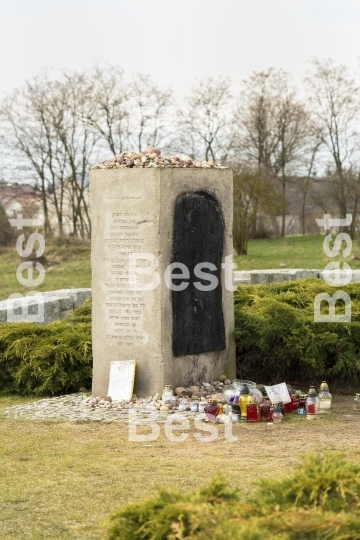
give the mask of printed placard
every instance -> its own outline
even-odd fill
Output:
[[[270,386],[265,386],[266,391],[269,398],[272,404],[276,404],[282,402],[280,403],[286,404],[291,402],[291,398],[290,396],[285,382],[276,385]]]
[[[132,399],[133,393],[135,374],[136,360],[124,360],[120,361],[110,361],[110,372],[108,394],[113,400],[128,400]]]

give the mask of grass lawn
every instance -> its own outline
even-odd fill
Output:
[[[66,288],[72,288],[91,287],[90,243],[73,240],[66,245],[58,245],[53,241],[47,240],[44,254],[49,264],[44,265],[46,271],[45,278],[42,284],[34,289],[37,291],[51,291]],[[15,292],[25,294],[32,289],[26,287],[19,284],[15,274],[20,262],[15,246],[12,248],[0,248],[0,274],[1,278],[0,287],[0,300],[4,300],[11,294]],[[34,270],[34,278],[39,274]],[[24,272],[24,276],[27,277],[27,272]]]
[[[339,257],[333,258],[328,258],[323,251],[323,246],[324,234],[311,234],[306,236],[296,235],[266,239],[254,240],[249,243],[248,255],[243,257],[234,256],[234,262],[238,265],[237,270],[279,269],[281,264],[285,264],[286,268],[313,269],[323,270],[329,262],[343,260]],[[350,265],[352,269],[360,269],[360,244],[356,239],[353,244],[351,255],[345,260]],[[352,259],[354,256],[359,259]]]
[[[238,266],[237,270],[278,269],[282,263],[286,263],[286,268],[296,268],[323,269],[330,260],[341,260],[327,258],[323,251],[323,243],[324,235],[318,234],[304,236],[294,235],[283,238],[276,238],[250,241],[249,252],[246,257],[235,256],[234,259]],[[59,246],[55,241],[48,240],[46,244],[45,255],[50,264],[45,266],[46,274],[44,282],[35,290],[40,291],[49,291],[66,288],[91,287],[90,243],[73,240],[66,245]],[[15,247],[11,248],[0,248],[0,300],[4,300],[15,291],[25,295],[30,289],[19,284],[16,277],[16,270],[20,262]],[[346,260],[353,269],[360,269],[360,246],[356,240],[353,245],[351,256]],[[351,260],[352,256],[359,256],[359,259]]]
[[[108,513],[124,503],[137,500],[155,493],[157,486],[175,487],[180,490],[190,490],[205,484],[216,474],[222,474],[246,493],[251,491],[251,483],[261,476],[279,478],[288,473],[304,452],[325,449],[344,451],[350,459],[360,460],[358,429],[360,416],[352,412],[352,396],[335,395],[332,414],[311,422],[288,414],[280,425],[248,424],[234,426],[234,433],[238,438],[238,442],[228,443],[224,437],[224,426],[219,426],[219,437],[212,443],[202,443],[193,437],[193,424],[187,440],[181,443],[171,442],[165,437],[162,426],[160,439],[150,442],[129,442],[127,425],[94,423],[62,423],[25,420],[0,418],[0,507],[1,523],[0,538],[6,540],[72,540],[76,539],[93,540],[101,538],[99,527]],[[14,399],[3,397],[0,401],[0,409],[12,403],[19,404],[20,398]]]

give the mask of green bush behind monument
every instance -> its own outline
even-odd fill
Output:
[[[276,540],[354,539],[360,538],[360,465],[346,460],[342,455],[329,452],[320,455],[314,453],[306,455],[291,475],[279,480],[261,479],[252,490],[250,497],[244,498],[242,489],[230,485],[222,479],[215,479],[209,486],[191,493],[183,493],[173,490],[160,490],[158,495],[139,502],[129,504],[112,513],[104,524],[104,540],[260,540],[267,537]]]
[[[360,382],[360,284],[351,284],[340,288],[351,297],[351,323],[314,323],[314,300],[318,293],[328,293],[331,297],[339,288],[328,286],[324,281],[317,279],[306,279],[298,281],[267,285],[239,286],[234,295],[235,311],[235,334],[238,354],[237,363],[238,376],[258,381],[316,381],[325,378],[337,383],[345,382],[354,384]],[[338,301],[335,312],[344,313],[344,304]],[[326,313],[327,306],[324,301],[322,313]]]
[[[80,387],[90,388],[92,375],[91,322],[91,301],[87,300],[80,308],[74,311],[72,315],[61,321],[55,321],[45,325],[25,322],[21,323],[0,323],[0,390],[24,394],[51,395],[74,391],[78,391]]]
[[[341,288],[351,296],[352,323],[314,323],[314,297],[323,291],[331,295],[338,290],[317,279],[306,279],[300,281],[269,285],[239,286],[234,296],[235,306],[235,334],[238,354],[237,365],[238,375],[259,382],[299,381],[328,379],[333,382],[360,383],[360,284],[352,284]],[[68,318],[45,325],[26,323],[0,323],[0,389],[22,394],[53,395],[91,387],[92,365],[91,334],[91,298]],[[339,305],[337,311],[344,309]]]

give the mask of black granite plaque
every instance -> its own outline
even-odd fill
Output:
[[[225,330],[222,303],[221,270],[224,236],[224,225],[221,211],[215,198],[204,192],[185,193],[178,197],[175,203],[173,241],[172,262],[183,263],[189,269],[190,275],[189,284],[185,290],[172,292],[173,326],[173,339],[172,343],[173,355],[176,357],[226,349]],[[218,285],[212,290],[200,290],[194,285],[200,283],[204,286],[210,287],[210,280],[198,278],[193,271],[198,263],[210,263],[215,266],[216,270],[203,269],[203,272],[217,277]],[[175,285],[179,285],[183,280],[172,279]],[[182,272],[174,269],[173,274]]]

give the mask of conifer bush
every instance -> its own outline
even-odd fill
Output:
[[[351,284],[340,288],[351,296],[351,323],[314,323],[314,300],[317,294],[324,292],[332,296],[337,289],[318,279],[306,279],[298,281],[267,285],[239,286],[234,295],[235,309],[235,334],[237,349],[237,370],[240,377],[261,381],[303,380],[312,381],[323,378],[338,382],[348,382],[354,384],[360,382],[360,284]],[[336,312],[344,313],[344,302],[337,302]],[[322,305],[322,313],[328,313],[325,301]]]
[[[51,395],[74,391],[78,391],[80,387],[91,388],[92,368],[91,324],[91,299],[88,299],[84,304],[65,319],[44,325],[26,322],[0,324],[0,390],[22,394]]]
[[[160,490],[158,495],[139,502],[126,505],[110,515],[104,524],[104,540],[259,540],[265,538],[280,540],[354,540],[360,538],[360,465],[346,460],[342,455],[326,451],[323,455],[307,454],[291,475],[280,480],[260,480],[251,497],[244,501],[239,490],[229,487],[224,480],[218,479],[213,480],[208,487],[184,495],[176,491]]]
[[[356,384],[360,382],[360,284],[353,284],[342,287],[351,297],[351,312],[352,318],[350,323],[314,323],[314,300],[317,294],[325,292],[332,296],[337,289],[317,279],[307,279],[299,281],[268,285],[239,286],[234,296],[235,306],[235,334],[237,349],[237,372],[240,377],[263,382],[298,381],[316,381],[325,378],[331,382]],[[63,321],[55,321],[46,325],[26,323],[0,323],[0,391],[4,389],[24,394],[50,395],[76,390],[81,386],[90,387],[92,370],[91,329],[91,298],[84,305]],[[339,312],[344,309],[340,302],[335,309]],[[327,309],[324,302],[323,313]]]

